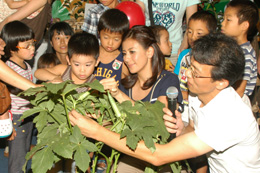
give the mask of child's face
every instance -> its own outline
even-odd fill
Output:
[[[93,74],[96,64],[97,66],[97,62],[96,60],[93,56],[77,55],[72,55],[71,59],[69,60],[67,57],[68,64],[71,65],[72,71],[71,77],[75,84],[80,84],[85,83],[88,78]]]
[[[207,24],[204,22],[200,20],[190,20],[188,26],[187,30],[188,42],[191,47],[192,48],[194,44],[194,40],[195,41],[201,37],[208,34],[209,32],[208,27],[207,29]]]
[[[143,71],[143,72],[147,73],[147,72],[151,67],[151,63],[153,54],[154,53],[150,51],[151,47],[146,50],[135,40],[130,38],[127,38],[122,44],[122,46],[123,50],[122,50],[124,62],[127,66],[130,72],[133,73],[139,73]]]
[[[99,2],[103,4],[103,5],[108,7],[111,8],[115,8],[115,3],[116,5],[117,0],[99,0]]]
[[[172,45],[172,44],[169,39],[169,35],[168,31],[164,30],[161,30],[159,34],[160,34],[160,43],[158,44],[160,49],[164,55],[169,56],[171,55]]]
[[[115,51],[120,47],[122,40],[122,34],[118,33],[111,33],[111,32],[106,30],[102,30],[99,34],[100,34],[100,38],[101,46],[106,52],[110,52],[111,53]]]
[[[26,41],[22,42],[19,42],[17,46],[17,48],[20,50],[13,52],[12,50],[12,57],[15,58],[21,59],[24,60],[30,60],[34,57],[35,49],[35,40],[33,39],[31,40]]]
[[[71,36],[70,35],[66,35],[63,33],[58,34],[55,29],[54,34],[52,38],[51,43],[51,44],[53,48],[56,52],[56,53],[61,54],[67,54],[68,50],[68,43]]]
[[[221,32],[228,36],[233,37],[235,39],[240,36],[240,35],[242,32],[242,24],[239,24],[239,18],[237,16],[237,10],[235,8],[229,7],[225,9],[224,15],[224,19],[222,23],[221,24]]]

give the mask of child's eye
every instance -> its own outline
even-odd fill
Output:
[[[75,66],[79,66],[79,64],[74,64]]]
[[[125,56],[127,54],[123,52],[122,55]]]
[[[87,67],[91,66],[91,64],[86,64]]]
[[[69,39],[70,39],[70,36],[67,36],[64,38]]]

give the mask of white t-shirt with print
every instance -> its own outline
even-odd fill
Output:
[[[195,4],[199,4],[201,0],[163,0],[165,1],[159,0],[152,0],[153,16],[155,25],[161,25],[165,27],[168,31],[170,35],[170,40],[172,43],[172,53],[176,55],[181,44],[183,37],[182,23],[184,14],[185,14],[186,8]],[[145,11],[146,23],[147,26],[150,26],[150,22],[148,6],[148,0],[139,0],[144,3],[145,7]]]

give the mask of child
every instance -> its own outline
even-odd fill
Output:
[[[99,52],[99,44],[97,39],[94,35],[86,33],[75,33],[70,39],[68,45],[68,55],[67,62],[69,65],[60,64],[56,66],[48,68],[36,70],[35,75],[36,78],[43,81],[62,82],[62,81],[71,80],[76,84],[82,84],[88,82],[92,82],[95,78],[93,74],[95,68],[97,64],[97,60]],[[80,88],[76,91],[83,92],[87,90],[86,88]]]
[[[215,17],[210,13],[206,11],[198,11],[191,16],[189,21],[187,30],[188,42],[191,48],[190,49],[186,49],[181,52],[179,56],[178,61],[173,72],[179,76],[181,88],[183,96],[184,102],[187,106],[188,104],[188,93],[187,82],[187,78],[185,74],[186,71],[189,66],[190,62],[190,56],[191,50],[194,44],[194,41],[207,34],[215,32],[217,27],[217,21]]]
[[[57,54],[50,53],[46,53],[44,54],[39,58],[37,66],[38,69],[46,68],[50,68],[55,66],[59,64],[59,60],[57,56],[55,55]]]
[[[29,80],[32,81],[33,78],[30,65],[24,60],[29,60],[34,57],[35,47],[34,33],[28,26],[21,22],[17,21],[13,21],[5,25],[1,33],[1,38],[5,41],[6,45],[4,50],[5,52],[5,56],[8,57],[6,64],[20,75]],[[17,135],[13,141],[8,141],[9,149],[9,153],[8,168],[9,172],[21,172],[23,166],[25,162],[25,155],[29,150],[31,142],[31,136],[33,124],[31,120],[27,118],[22,121],[18,121],[22,115],[26,110],[30,109],[29,105],[29,101],[16,95],[22,90],[10,86],[9,90],[11,94],[12,101],[11,106],[11,111],[13,115],[13,125]]]
[[[55,55],[57,54],[51,53],[46,53],[42,55],[41,55],[39,59],[38,60],[37,69],[47,68],[51,68],[59,64],[60,64],[60,62],[57,56]],[[35,83],[39,84],[43,82],[44,81],[37,80],[37,82]]]
[[[169,33],[165,27],[160,25],[154,25],[149,27],[152,29],[155,36],[156,42],[157,40],[158,45],[164,56],[168,56],[167,57],[171,55],[172,45],[172,44],[169,39]],[[173,72],[174,68],[170,60],[169,59],[165,59],[165,69],[168,71]]]
[[[101,17],[98,26],[98,30],[100,37],[100,43],[101,41],[99,56],[99,64],[97,68],[94,72],[96,79],[100,80],[106,78],[114,78],[118,82],[123,78],[128,75],[128,70],[123,61],[123,57],[122,53],[119,49],[121,45],[122,39],[123,34],[129,29],[129,22],[127,16],[121,11],[117,9],[110,9],[105,11]]]
[[[97,37],[98,37],[98,31],[97,27],[99,22],[99,20],[101,16],[106,10],[114,8],[120,3],[120,0],[109,0],[103,1],[105,0],[99,0],[100,3],[95,5],[95,6],[89,9],[86,13],[84,20],[84,22],[81,29],[86,32],[93,34]]]
[[[188,42],[191,48],[190,49],[186,49],[181,52],[179,56],[178,61],[173,72],[179,75],[181,91],[183,96],[184,102],[184,110],[182,118],[185,123],[189,123],[188,108],[188,92],[186,72],[187,69],[190,65],[190,61],[191,55],[190,57],[191,50],[193,47],[195,41],[201,37],[210,33],[214,33],[216,31],[217,27],[217,21],[215,17],[210,13],[206,11],[198,11],[191,16],[188,23],[187,32]],[[205,155],[204,155],[191,159],[188,160],[188,161],[193,171],[198,173],[201,172],[207,172],[207,159]]]
[[[59,60],[59,63],[67,65],[67,59],[66,61],[68,50],[68,44],[70,37],[74,34],[73,30],[69,24],[65,22],[57,22],[50,27],[49,32],[49,37],[50,43],[52,47],[53,52],[55,52]]]
[[[255,88],[257,76],[257,68],[255,51],[249,42],[248,37],[254,38],[253,37],[256,33],[256,25],[259,19],[258,14],[258,8],[253,2],[249,1],[235,0],[237,1],[232,1],[227,4],[227,7],[224,13],[224,19],[222,23],[221,32],[230,37],[234,38],[243,50],[245,58],[245,67],[243,77],[234,84],[233,86],[238,93],[242,98],[251,108],[251,104],[247,96],[250,96]]]

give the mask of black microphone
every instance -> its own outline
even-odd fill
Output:
[[[173,117],[176,118],[175,112],[177,103],[178,91],[178,89],[176,87],[172,86],[170,86],[166,91],[166,95],[168,99],[168,109],[170,109],[173,114]],[[176,137],[176,133],[171,133],[169,138],[168,141],[170,141]]]

